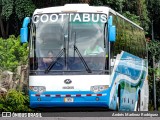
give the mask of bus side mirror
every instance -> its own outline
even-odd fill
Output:
[[[108,31],[109,35],[109,41],[111,42],[115,42],[116,40],[116,27],[114,26],[109,26],[109,33]]]
[[[25,28],[21,28],[20,33],[20,37],[21,35],[20,40],[21,38],[21,43],[24,43],[28,42],[28,28],[27,27]]]
[[[30,18],[28,17],[26,17],[23,22],[23,23],[22,27],[20,31],[20,35],[21,43],[25,43],[28,42],[28,25],[30,22]]]
[[[115,42],[116,40],[116,26],[113,25],[113,16],[109,16],[108,23],[108,38],[110,42]]]

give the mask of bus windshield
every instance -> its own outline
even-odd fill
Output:
[[[100,14],[88,14],[88,20],[83,18],[83,13],[77,14],[68,14],[64,15],[58,14],[51,14],[39,15],[34,17],[31,28],[30,52],[30,67],[31,71],[35,71],[41,74],[47,74],[43,71],[49,69],[47,73],[50,74],[98,74],[105,70],[106,56],[107,52],[106,52],[108,48],[105,48],[104,44],[105,40],[105,22],[102,22],[100,18]]]

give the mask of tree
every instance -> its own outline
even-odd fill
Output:
[[[152,59],[154,55],[155,57],[155,63],[158,63],[160,60],[160,55],[159,57],[160,51],[160,42],[158,41],[152,40],[152,41],[148,43],[148,49],[150,54],[149,59],[150,57],[149,62],[153,63],[151,62],[153,62]],[[155,68],[152,68],[154,67],[149,64],[149,81],[150,95],[150,102],[152,106],[153,97],[154,99],[153,94],[153,90],[152,92],[153,88],[152,90],[153,86],[153,79],[152,74],[155,73],[157,78],[158,77],[160,77],[156,75],[160,74],[156,72],[160,72],[156,70],[158,70],[157,68],[159,67]],[[159,102],[160,100],[160,91],[159,93],[160,88],[159,83],[160,85],[160,81],[156,81],[155,84],[156,82],[156,96],[158,105],[160,106]]]
[[[123,9],[123,13],[124,13],[128,12],[134,16],[136,16],[139,18],[137,19],[136,17],[137,20],[141,22],[140,23],[139,25],[144,28],[145,31],[148,31],[149,27],[150,20],[149,20],[147,7],[146,2],[146,0],[125,0],[124,5],[123,3],[124,8]]]
[[[144,29],[144,30],[148,31],[149,29],[150,20],[149,20],[147,7],[146,2],[146,0],[137,0],[137,7],[138,5],[137,10],[137,15],[140,17],[141,25]]]
[[[124,12],[123,11],[125,0],[104,0],[103,3],[103,5],[105,5],[109,6],[116,11],[120,13]]]
[[[159,22],[160,24],[160,11],[159,13],[160,9],[160,0],[147,0],[147,7],[149,14],[150,21],[154,22],[153,23],[154,38],[156,38],[160,39],[160,33],[159,29],[160,25]],[[150,34],[152,30],[152,26],[150,24],[150,32],[149,30]]]
[[[17,30],[19,33],[19,29],[18,25],[20,24],[16,24],[17,25],[16,26],[10,26],[13,25],[10,23],[14,23],[16,21],[16,23],[21,23],[23,17],[24,18],[26,16],[30,16],[33,12],[35,8],[35,6],[32,1],[33,0],[2,0],[0,4],[0,26],[1,34],[3,38],[7,38],[9,35],[9,29],[10,31],[12,27],[15,28],[11,30],[13,30],[17,27],[18,27],[18,30]],[[13,24],[14,25],[16,25],[14,24]]]

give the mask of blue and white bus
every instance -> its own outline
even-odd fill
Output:
[[[33,14],[32,18],[27,17],[24,19],[23,26],[21,29],[21,43],[29,42],[29,87],[30,107],[34,108],[45,107],[103,107],[107,109],[122,111],[148,111],[148,101],[149,97],[148,82],[147,78],[148,72],[147,52],[144,32],[142,28],[110,8],[103,6],[90,6],[87,4],[67,4],[63,6],[53,7],[40,9],[36,9]]]

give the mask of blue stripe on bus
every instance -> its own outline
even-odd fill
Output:
[[[66,107],[64,106],[69,107],[69,106],[72,107],[80,106],[78,107],[84,106],[88,106],[92,107],[90,106],[104,107],[108,107],[109,100],[109,96],[110,90],[109,88],[108,90],[106,90],[102,92],[94,93],[90,91],[72,91],[68,92],[62,91],[64,92],[59,91],[55,92],[50,92],[52,91],[48,92],[48,91],[43,93],[42,95],[67,95],[84,94],[104,94],[104,93],[108,95],[104,96],[86,96],[76,97],[72,97],[70,98],[74,98],[74,102],[70,103],[68,103],[64,102],[64,98],[66,97],[47,97],[33,96],[30,95],[35,94],[39,94],[30,90],[29,92],[30,98],[30,107],[34,108],[37,107],[56,107],[61,106]],[[99,99],[98,101],[95,99]],[[37,100],[41,99],[40,100],[40,101]]]

